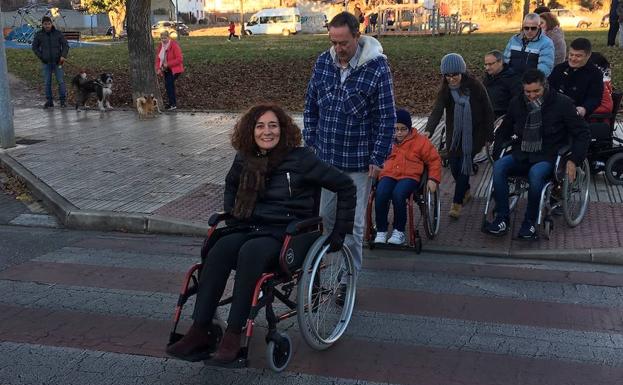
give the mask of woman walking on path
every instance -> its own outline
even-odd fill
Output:
[[[157,74],[164,77],[166,93],[167,93],[168,104],[165,109],[170,110],[174,110],[177,108],[175,87],[175,82],[179,75],[184,72],[182,51],[178,43],[174,40],[170,38],[168,31],[164,31],[160,34],[161,42],[157,48],[156,53],[155,66]]]
[[[467,72],[465,61],[459,54],[449,53],[442,58],[440,68],[443,79],[433,109],[426,126],[426,130],[431,138],[445,110],[446,114],[446,141],[445,156],[449,163],[452,175],[455,181],[455,188],[452,205],[449,212],[449,216],[457,220],[460,216],[462,207],[471,200],[469,180],[473,165],[472,159],[482,148],[492,134],[494,118],[494,113],[486,91],[481,82]]]

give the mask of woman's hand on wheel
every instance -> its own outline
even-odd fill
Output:
[[[329,235],[324,244],[325,245],[329,245],[329,252],[336,252],[342,249],[343,244],[344,242],[344,238],[345,236],[339,232],[335,230],[333,230]]]

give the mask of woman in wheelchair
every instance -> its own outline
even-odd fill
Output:
[[[302,138],[300,129],[280,106],[268,104],[261,104],[253,107],[239,119],[230,140],[237,152],[233,164],[226,177],[224,197],[224,210],[232,214],[234,219],[227,226],[237,226],[238,231],[222,236],[209,250],[200,275],[192,325],[184,338],[166,348],[168,354],[179,359],[195,361],[209,348],[212,341],[208,333],[219,301],[223,295],[230,272],[236,270],[232,302],[225,333],[212,361],[224,364],[235,360],[240,349],[242,329],[249,315],[255,284],[262,274],[277,268],[279,255],[287,225],[292,221],[315,217],[315,196],[320,187],[336,192],[338,198],[335,228],[327,239],[331,251],[341,250],[345,234],[352,232],[356,197],[356,190],[350,177],[333,167],[319,160],[311,150],[301,147]]]
[[[535,68],[525,72],[522,79],[523,95],[519,95],[512,99],[507,113],[500,127],[495,133],[494,156],[501,153],[503,147],[512,144],[512,153],[495,161],[493,168],[493,197],[495,201],[495,217],[492,222],[484,224],[484,231],[494,235],[505,235],[509,229],[509,193],[508,176],[527,176],[529,185],[527,209],[518,235],[519,239],[536,239],[536,222],[539,211],[542,189],[553,174],[556,159],[561,149],[570,143],[570,153],[566,161],[565,168],[570,181],[575,180],[576,166],[581,165],[586,155],[590,141],[590,132],[584,119],[579,116],[571,99],[550,89],[543,73]]]
[[[466,65],[462,57],[454,52],[442,57],[440,69],[443,76],[441,87],[426,126],[427,133],[431,138],[444,112],[446,110],[446,141],[450,146],[446,146],[447,158],[455,184],[455,188],[452,205],[449,212],[449,216],[455,219],[459,219],[463,205],[471,200],[469,181],[473,166],[472,159],[483,147],[493,131],[494,113],[485,88],[480,81],[467,72]]]
[[[404,244],[406,240],[405,232],[407,217],[406,199],[418,188],[425,165],[429,171],[427,184],[431,192],[435,192],[441,179],[441,159],[436,149],[427,137],[412,129],[412,122],[409,112],[403,109],[396,109],[397,122],[395,129],[395,141],[391,152],[384,164],[376,190],[375,201],[376,227],[377,231],[374,243],[388,243],[398,245]],[[390,199],[392,201],[394,216],[393,231],[389,239],[387,235],[389,206]]]

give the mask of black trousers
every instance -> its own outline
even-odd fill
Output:
[[[607,45],[610,46],[615,46],[617,34],[619,30],[619,23],[617,18],[613,18],[615,19],[613,21],[612,17],[609,21],[609,27],[607,41]]]
[[[201,274],[193,317],[196,324],[204,326],[210,324],[214,316],[216,309],[225,289],[228,278],[232,270],[236,270],[233,294],[233,300],[228,318],[228,329],[237,332],[241,331],[249,315],[255,284],[262,274],[277,266],[279,253],[283,242],[271,236],[258,236],[252,232],[242,232],[227,235],[218,240],[210,250],[205,260]]]

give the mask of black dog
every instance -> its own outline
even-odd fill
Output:
[[[76,109],[84,107],[87,100],[91,94],[96,94],[98,102],[98,107],[100,111],[105,111],[105,109],[112,109],[109,100],[112,93],[112,86],[113,78],[111,73],[104,73],[100,75],[99,79],[93,80],[87,80],[87,75],[84,71],[73,78],[72,83],[76,90]]]

